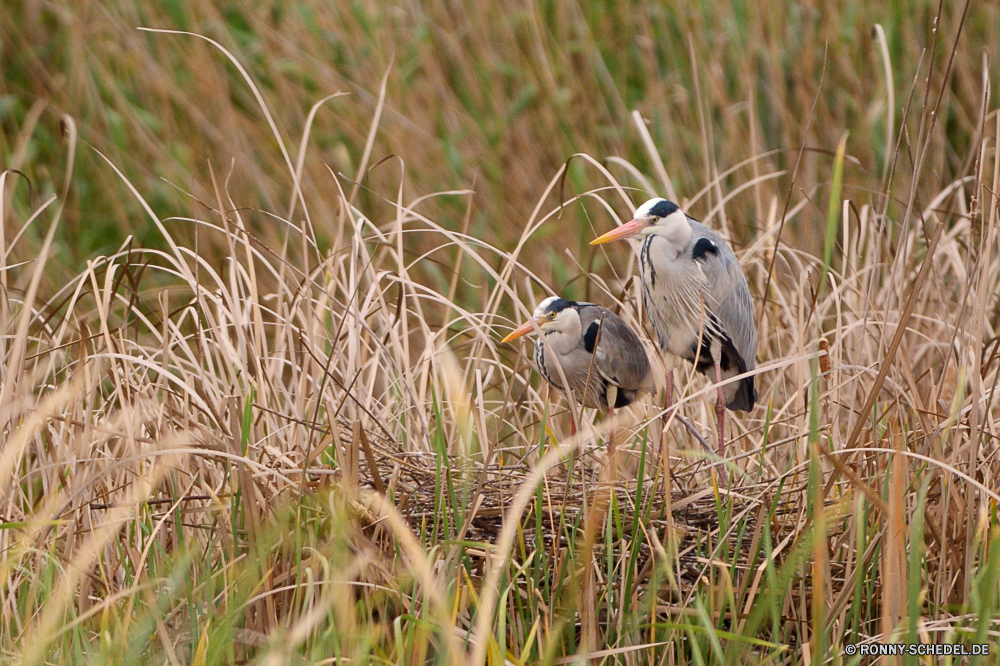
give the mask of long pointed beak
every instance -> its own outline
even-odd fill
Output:
[[[646,221],[642,220],[633,220],[620,226],[591,241],[590,245],[598,245],[630,237],[638,234],[646,225]]]
[[[500,342],[506,343],[530,333],[534,331],[534,326],[536,323],[534,319],[530,319],[508,335]]]

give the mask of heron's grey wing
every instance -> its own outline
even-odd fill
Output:
[[[693,239],[692,256],[701,266],[710,286],[711,313],[725,334],[723,342],[731,359],[734,355],[737,367],[723,373],[730,376],[751,370],[755,367],[756,345],[756,331],[754,310],[745,274],[731,249],[716,234],[699,223],[692,223],[697,239]],[[751,410],[757,399],[753,377],[749,377],[727,388],[727,407],[736,410]]]
[[[755,368],[756,344],[756,325],[753,304],[746,278],[738,263],[734,261],[729,268],[729,273],[734,286],[725,297],[718,301],[716,314],[725,327],[734,346],[741,357],[747,370]]]
[[[625,389],[632,390],[648,389],[650,385],[650,364],[641,341],[635,332],[619,317],[606,308],[594,305],[589,305],[580,309],[581,324],[583,329],[583,342],[588,351],[595,354],[595,366],[605,380]]]
[[[756,342],[756,324],[752,300],[746,278],[737,258],[728,245],[716,233],[696,221],[692,225],[694,232],[692,243],[710,286],[713,303],[708,306],[722,326],[747,370],[755,368]],[[707,239],[714,247],[714,251],[697,252],[699,238]]]

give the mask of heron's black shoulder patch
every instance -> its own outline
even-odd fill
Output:
[[[659,202],[650,209],[649,214],[661,218],[668,217],[679,210],[679,206],[673,202],[664,200]]]
[[[698,239],[694,246],[692,253],[692,258],[695,260],[701,260],[706,258],[708,254],[718,255],[719,249],[717,245],[708,238],[702,238]]]
[[[587,353],[593,354],[594,352],[600,327],[599,321],[596,320],[591,322],[583,336],[584,347]]]

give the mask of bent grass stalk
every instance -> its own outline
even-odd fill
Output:
[[[481,193],[457,187],[413,196],[413,165],[399,157],[399,173],[377,160],[394,102],[393,69],[380,69],[378,102],[365,127],[360,169],[320,168],[306,151],[327,113],[353,99],[311,101],[294,162],[254,70],[215,40],[266,119],[260,136],[278,143],[291,188],[280,193],[286,216],[245,205],[240,169],[205,177],[203,197],[178,216],[111,154],[84,149],[160,235],[150,248],[131,240],[60,283],[47,277],[68,272],[54,249],[75,162],[71,130],[64,187],[57,199],[27,202],[1,189],[3,218],[33,229],[58,204],[33,260],[27,231],[3,237],[0,419],[6,426],[0,462],[0,651],[23,662],[220,663],[568,663],[602,659],[617,663],[792,663],[837,661],[845,644],[896,638],[994,642],[998,614],[996,469],[986,435],[997,428],[993,395],[999,364],[979,348],[995,331],[1000,261],[991,249],[997,208],[988,187],[968,190],[1000,162],[992,134],[968,148],[978,171],[937,182],[931,156],[948,148],[933,132],[920,138],[925,164],[869,170],[840,146],[806,151],[818,179],[793,192],[783,228],[826,229],[820,244],[789,232],[773,255],[778,206],[790,179],[775,150],[749,156],[726,143],[698,163],[725,165],[686,205],[698,207],[714,192],[706,220],[717,225],[751,194],[772,211],[763,229],[729,225],[754,294],[770,283],[768,301],[759,300],[761,409],[736,417],[730,458],[734,488],[717,489],[694,434],[673,426],[668,447],[649,444],[660,412],[638,405],[609,422],[585,409],[571,438],[565,398],[540,388],[516,350],[497,341],[540,294],[592,284],[597,297],[641,329],[643,318],[630,252],[552,260],[536,249],[563,235],[556,225],[611,225],[652,187],[695,191],[665,157],[658,124],[642,125],[634,160],[579,154],[534,180],[532,205],[505,236],[484,233],[472,211]],[[704,432],[711,422],[710,383],[686,369],[677,373],[675,414]],[[885,172],[928,195],[890,207]],[[615,430],[618,473],[607,479],[604,440]],[[671,468],[670,517],[657,486],[664,463]],[[893,147],[893,110],[877,146]],[[813,195],[829,194],[827,215],[815,216]],[[875,140],[852,129],[852,151]]]

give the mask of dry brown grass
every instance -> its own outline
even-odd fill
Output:
[[[306,150],[336,114],[276,104],[290,78],[256,84],[259,62],[316,46],[289,28],[255,31],[263,41],[232,59],[253,63],[241,89],[207,83],[227,54],[196,36],[132,33],[121,56],[183,107],[159,120],[203,117],[204,124],[170,126],[208,153],[225,142],[209,166],[183,171],[194,195],[184,206],[150,202],[142,165],[108,157],[77,141],[75,120],[67,116],[60,196],[29,200],[1,179],[5,231],[0,256],[0,423],[5,433],[0,459],[0,651],[22,662],[306,663],[565,662],[578,652],[625,663],[840,662],[845,645],[863,641],[995,642],[1000,538],[995,434],[1000,265],[996,244],[1000,117],[991,110],[988,68],[969,54],[990,8],[980,8],[951,58],[959,20],[950,6],[939,21],[942,52],[921,62],[900,36],[904,57],[883,61],[874,40],[871,70],[884,77],[890,61],[917,78],[886,115],[867,94],[881,84],[834,42],[821,63],[803,55],[787,90],[773,97],[774,118],[756,115],[757,100],[732,122],[712,121],[722,99],[732,101],[777,39],[765,14],[751,34],[764,35],[758,61],[733,70],[726,49],[706,49],[713,30],[691,30],[697,83],[651,77],[638,117],[598,79],[574,83],[605,102],[546,93],[535,100],[553,126],[510,119],[487,103],[470,117],[505,120],[500,155],[537,148],[532,160],[471,182],[451,180],[447,146],[423,153],[434,116],[462,127],[457,89],[477,100],[509,99],[476,65],[515,47],[472,40],[472,31],[516,42],[544,22],[547,49],[565,20],[590,58],[605,52],[581,26],[657,16],[650,8],[579,21],[549,8],[497,27],[484,12],[455,30],[447,8],[432,7],[431,40],[460,40],[420,71],[436,88],[395,89],[410,56],[369,68],[390,74],[364,105],[336,108],[343,122],[368,114],[355,131],[356,165],[328,167]],[[730,421],[728,458],[713,460],[677,420],[667,426],[668,460],[663,460],[655,401],[625,410],[615,427],[620,442],[617,478],[605,478],[607,421],[586,411],[579,436],[569,437],[565,401],[532,377],[525,352],[497,342],[553,286],[614,307],[639,330],[645,327],[632,255],[623,247],[588,258],[578,246],[653,193],[677,195],[682,205],[733,242],[758,300],[760,408]],[[59,247],[85,224],[87,210],[72,207],[107,197],[127,217],[140,210],[160,239],[146,245],[132,238],[63,282],[74,251]],[[710,436],[712,385],[684,368],[678,414]],[[197,92],[167,86],[159,44],[186,43],[177,72],[200,69]],[[107,188],[95,199],[73,199],[75,169],[101,173]],[[600,126],[631,124],[631,153],[600,143]],[[869,105],[857,137],[843,142],[843,105]],[[574,72],[572,52],[548,73],[520,65],[544,82]],[[323,94],[337,90],[328,68],[307,69]],[[569,135],[607,158],[568,157]],[[728,466],[731,490],[713,485],[719,465]],[[123,8],[82,7],[122,21]],[[682,168],[687,153],[701,157],[704,170]],[[209,27],[224,14],[191,9]],[[361,26],[336,32],[361,40]],[[680,12],[671,27],[697,20]],[[285,124],[306,128],[292,140]]]

